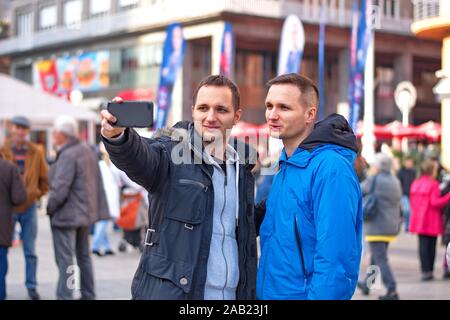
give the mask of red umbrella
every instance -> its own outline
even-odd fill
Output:
[[[411,125],[405,126],[400,122],[398,121],[394,121],[392,122],[387,124],[383,126],[383,129],[390,133],[393,137],[399,138],[410,137],[416,136],[416,132],[415,127]]]
[[[441,133],[442,129],[440,124],[432,121],[427,122],[417,126],[415,129],[418,135],[432,141],[439,141],[441,136]]]
[[[375,124],[374,127],[374,134],[376,138],[381,139],[388,139],[392,138],[392,133],[381,125]],[[363,121],[359,121],[358,123],[357,136],[359,138],[361,138],[363,133]]]

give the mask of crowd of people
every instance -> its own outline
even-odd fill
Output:
[[[42,147],[27,140],[32,125],[25,116],[12,117],[9,135],[0,151],[0,170],[2,192],[0,222],[0,300],[6,299],[6,276],[8,269],[7,250],[14,242],[22,245],[25,261],[25,284],[30,299],[39,300],[37,275],[38,259],[36,252],[36,241],[38,229],[38,206],[42,204],[41,197],[47,196],[45,212],[49,217],[53,240],[55,260],[59,271],[56,293],[57,299],[74,299],[74,288],[68,285],[68,280],[74,274],[73,266],[78,266],[80,273],[80,287],[81,299],[95,299],[94,271],[92,266],[91,253],[102,256],[115,254],[108,239],[108,233],[113,221],[115,226],[123,229],[124,237],[119,250],[124,251],[129,244],[141,250],[141,234],[146,224],[146,192],[111,164],[107,153],[101,144],[96,148],[78,140],[78,124],[73,118],[64,116],[58,117],[54,123],[53,132],[53,140],[56,153],[54,158],[47,160]],[[16,225],[21,229],[16,236]],[[132,200],[125,201],[122,194]]]
[[[427,152],[422,148],[412,150],[409,154],[404,155],[402,161],[392,155],[388,147],[384,152],[379,151],[375,156],[374,162],[369,167],[363,159],[355,163],[355,167],[359,174],[363,195],[373,194],[377,200],[377,214],[373,217],[365,219],[365,239],[369,246],[371,264],[379,267],[383,283],[387,289],[387,294],[380,298],[387,299],[398,299],[397,287],[393,272],[388,262],[388,246],[398,235],[403,227],[404,232],[418,235],[418,254],[422,281],[430,281],[434,279],[434,268],[438,236],[442,236],[442,243],[445,248],[443,256],[443,279],[450,279],[450,274],[446,256],[446,251],[450,241],[450,175],[441,166],[435,152]],[[357,284],[363,294],[368,295],[372,284],[368,280],[370,273]]]

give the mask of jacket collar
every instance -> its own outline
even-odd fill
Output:
[[[12,140],[9,139],[5,141],[3,151],[4,151],[4,155],[7,159],[13,157],[13,152],[12,150],[14,146],[14,144]],[[25,147],[27,150],[27,157],[28,155],[32,155],[36,152],[36,148],[35,146],[32,142],[28,141],[25,142]]]
[[[60,155],[66,150],[80,143],[80,140],[79,140],[75,138],[70,138],[68,142],[60,149],[58,151],[55,160],[55,162],[59,159]]]

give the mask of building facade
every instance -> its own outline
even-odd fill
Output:
[[[190,118],[191,94],[199,80],[210,73],[219,73],[221,39],[225,22],[232,23],[235,34],[236,52],[234,62],[234,78],[241,90],[244,113],[243,120],[257,124],[264,122],[265,83],[276,75],[281,31],[284,18],[289,14],[297,14],[302,22],[305,30],[305,45],[300,72],[318,82],[318,46],[320,5],[326,6],[325,93],[325,114],[336,112],[338,104],[347,100],[347,92],[352,0],[177,0],[10,0],[0,19],[8,24],[7,38],[0,38],[0,59],[7,59],[9,72],[16,78],[34,84],[38,81],[33,70],[38,62],[89,53],[108,52],[108,85],[83,92],[85,104],[95,107],[99,101],[110,99],[120,92],[155,100],[158,83],[165,29],[172,21],[181,23],[187,44],[184,63],[174,88],[172,110],[168,122]],[[377,0],[376,5],[378,27],[375,36],[375,123],[385,123],[402,118],[394,102],[393,93],[398,82],[408,80],[414,84],[418,92],[417,103],[411,114],[411,123],[418,124],[430,120],[440,121],[440,106],[431,89],[438,83],[435,72],[441,65],[441,42],[433,39],[418,39],[412,33],[410,27],[413,20],[413,4],[405,0]]]

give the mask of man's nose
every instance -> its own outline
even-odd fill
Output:
[[[279,117],[278,113],[276,109],[277,108],[272,108],[272,109],[268,111],[267,119],[270,120],[277,120]]]
[[[214,122],[216,119],[216,114],[215,110],[211,108],[208,112],[207,115],[206,120],[209,122]]]

